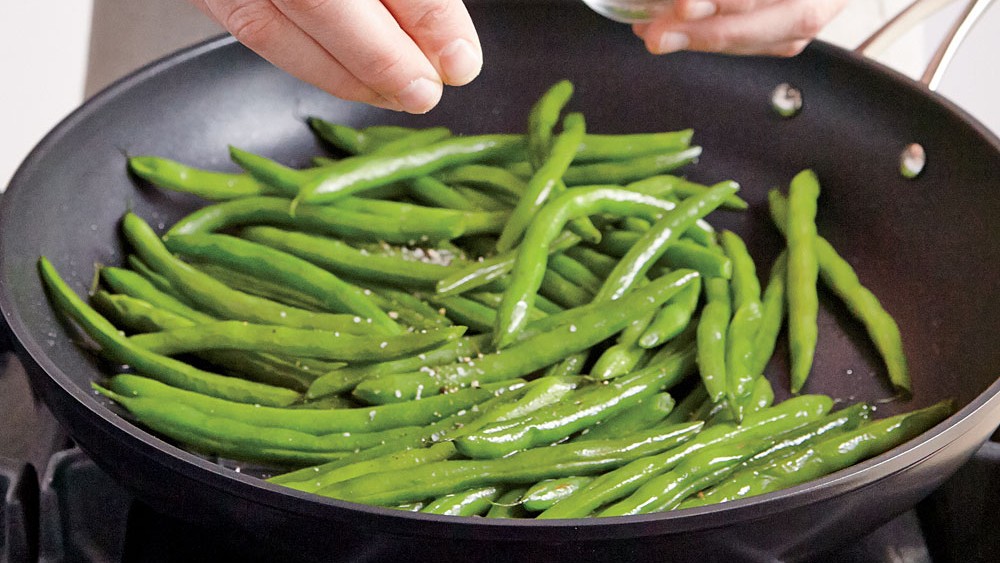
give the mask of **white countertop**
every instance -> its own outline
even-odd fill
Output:
[[[4,188],[21,161],[44,134],[83,100],[88,56],[92,46],[96,52],[107,51],[108,43],[90,42],[91,14],[98,18],[103,12],[93,10],[88,0],[61,2],[57,10],[46,2],[13,2],[5,5],[4,18],[0,19],[0,68],[5,84],[0,105],[0,189]],[[995,2],[969,37],[950,68],[939,91],[1000,135],[1000,73],[991,70],[1000,51],[1000,7]],[[853,0],[837,20],[824,31],[822,38],[845,47],[853,47],[906,4],[909,0]],[[930,48],[950,25],[961,6],[955,6],[942,11],[927,25],[906,36],[879,60],[911,76],[916,76],[929,56]],[[191,8],[180,0],[157,0],[157,12],[174,9],[171,4],[184,5],[176,9],[190,12]],[[179,35],[177,47],[191,42],[191,37]],[[121,8],[136,10],[137,4],[125,1]],[[104,6],[114,3],[105,0]]]

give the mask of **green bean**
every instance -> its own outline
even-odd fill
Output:
[[[245,379],[276,386],[284,387],[303,393],[319,374],[312,373],[291,361],[285,360],[272,355],[256,353],[243,353],[226,350],[204,351],[199,356],[214,365],[238,374]],[[118,325],[134,331],[149,332],[180,327],[193,326],[195,322],[166,310],[157,308],[145,301],[125,295],[113,295],[103,291],[97,291],[90,297],[96,308],[105,315],[113,315],[113,321]]]
[[[772,405],[775,397],[772,385],[766,377],[758,377],[752,383],[750,390],[743,399],[739,408],[734,409],[730,400],[725,400],[714,406],[723,408],[713,409],[707,421],[707,427],[723,422],[737,421],[747,414],[761,410]]]
[[[537,516],[543,519],[585,517],[599,507],[629,495],[649,479],[672,469],[695,453],[709,447],[770,436],[797,429],[826,414],[833,403],[828,397],[803,395],[788,400],[778,405],[746,417],[742,425],[721,424],[703,431],[693,440],[676,449],[638,459],[615,470],[603,474],[582,489]]]
[[[114,324],[128,332],[153,332],[168,328],[191,326],[197,323],[167,310],[157,308],[145,301],[127,295],[115,294],[99,289],[91,293],[90,300],[96,311],[104,316]]]
[[[288,199],[272,197],[249,197],[204,207],[179,220],[167,231],[167,236],[224,230],[245,225],[264,224],[297,229],[352,239],[399,244],[420,240],[437,241],[457,238],[466,233],[465,219],[458,215],[428,224],[424,218],[393,217],[350,211],[328,206],[299,205],[292,215]]]
[[[99,274],[102,281],[118,293],[125,294],[135,298],[143,300],[158,308],[195,322],[202,322],[218,320],[217,318],[192,308],[173,296],[160,290],[150,281],[139,273],[122,268],[102,266]]]
[[[463,492],[449,494],[430,502],[419,511],[423,513],[438,514],[453,516],[477,516],[485,514],[496,500],[501,496],[502,488],[495,486],[488,486],[471,489]]]
[[[566,311],[566,308],[554,302],[546,297],[545,295],[540,294],[536,296],[534,308],[547,314],[552,315]]]
[[[755,454],[773,445],[776,441],[773,437],[733,443],[706,449],[693,455],[679,464],[676,468],[648,480],[629,496],[601,511],[598,515],[602,517],[632,515],[671,510],[692,493],[715,483],[732,474],[741,463]]]
[[[308,117],[307,123],[314,134],[334,147],[350,154],[369,152],[372,139],[360,131],[352,127],[335,123],[316,117]]]
[[[408,134],[390,139],[381,139],[371,144],[363,154],[386,155],[403,154],[451,137],[451,131],[445,127],[440,126],[418,129],[414,130]]]
[[[201,370],[164,356],[148,352],[130,342],[109,322],[90,307],[69,288],[46,257],[41,257],[38,264],[40,274],[57,308],[79,325],[98,345],[105,356],[118,363],[128,365],[138,371],[174,385],[209,395],[264,405],[288,405],[298,400],[300,396],[297,392],[287,389],[220,375]]]
[[[738,189],[729,183],[724,183],[714,187],[703,195],[685,200],[669,211],[636,241],[607,278],[595,299],[616,299],[631,288],[640,277],[644,276],[670,245],[697,221],[714,210],[728,197]]]
[[[468,327],[475,332],[484,333],[490,332],[495,321],[496,313],[494,309],[472,300],[461,296],[448,296],[428,295],[427,300],[432,304],[441,308],[442,313],[456,323]]]
[[[331,282],[321,281],[335,273],[366,281],[407,287],[426,288],[433,287],[439,280],[457,270],[457,266],[449,266],[428,262],[376,255],[356,249],[335,239],[263,226],[244,228],[239,235],[252,243],[267,246],[296,257],[300,260],[309,263],[315,269],[325,272],[325,276],[308,274],[315,281],[299,282],[319,285],[332,286]]]
[[[223,234],[206,234],[176,235],[164,237],[164,243],[167,249],[177,254],[224,265],[246,274],[260,275],[306,294],[322,303],[325,309],[336,312],[353,313],[371,320],[374,327],[385,333],[394,334],[401,332],[399,326],[382,311],[361,289],[342,280],[329,271],[279,247],[270,246],[254,237],[254,229],[248,229],[247,240]],[[266,232],[278,230],[268,227],[258,227]]]
[[[117,268],[102,268],[102,277],[108,285],[123,293],[145,300],[172,313],[193,321],[197,324],[218,322],[219,319],[193,309],[165,292],[158,289],[149,279],[157,278],[156,282],[173,291],[162,277],[150,271],[144,271],[142,275],[130,271]],[[326,362],[312,358],[287,358],[266,354],[259,354],[270,364],[276,365],[276,369],[287,369],[292,368],[303,373],[310,381],[314,379],[320,374],[341,367],[343,363],[333,362]],[[348,334],[372,334],[365,324],[361,323],[358,317],[352,317],[352,323],[342,331]],[[142,265],[141,261],[130,255],[129,262],[148,270],[148,266]],[[237,354],[223,354],[231,358]],[[212,352],[213,357],[219,353]]]
[[[675,131],[648,133],[608,135],[588,134],[583,140],[577,150],[575,162],[588,162],[626,159],[652,153],[663,153],[685,149],[689,146],[693,135],[693,129]]]
[[[589,355],[588,351],[584,351],[579,353],[571,355],[547,367],[545,373],[546,376],[573,376],[581,374],[587,362]]]
[[[408,183],[409,191],[415,198],[431,205],[450,209],[470,211],[476,211],[482,209],[460,192],[431,176],[424,176],[412,179]]]
[[[745,403],[752,391],[754,382],[758,380],[761,374],[751,371],[754,351],[755,339],[762,321],[761,303],[755,299],[745,303],[735,310],[729,325],[725,343],[726,394],[730,409],[737,421],[742,420],[745,410]]]
[[[652,225],[650,222],[643,219],[639,219],[634,217],[624,217],[621,222],[622,228],[627,231],[639,233],[643,233],[649,230]],[[664,199],[676,203],[675,199],[669,198],[659,198]],[[660,196],[651,196],[655,198]]]
[[[698,383],[672,410],[663,421],[664,424],[675,424],[683,422],[687,422],[698,419],[696,415],[699,408],[702,404],[709,401],[708,393],[705,389],[703,384]]]
[[[320,203],[329,202],[357,192],[403,180],[430,174],[444,167],[501,157],[521,149],[522,141],[519,137],[506,135],[484,135],[448,139],[402,154],[380,155],[368,155],[326,167],[301,184],[295,202],[302,203]]]
[[[237,198],[274,195],[277,191],[245,174],[236,174],[197,169],[169,159],[153,156],[135,156],[128,159],[129,170],[141,178],[159,187],[191,194],[214,201],[223,201]]]
[[[573,218],[598,213],[637,214],[655,219],[663,210],[673,209],[673,204],[624,190],[612,188],[595,187],[591,188],[579,188],[561,195],[543,207],[529,227],[518,250],[505,298],[498,312],[497,325],[493,335],[498,348],[502,348],[512,341],[525,324],[527,311],[532,307],[533,299],[545,275],[549,245],[562,230],[567,221]]]
[[[724,399],[716,403],[707,398],[696,410],[692,415],[692,419],[705,421],[707,426],[712,422],[732,422],[731,412],[729,408],[728,401]]]
[[[762,374],[773,354],[784,319],[785,305],[785,288],[787,269],[787,254],[783,251],[776,260],[772,267],[767,287],[763,292],[761,322],[754,341],[752,355],[749,365],[750,372],[757,374]]]
[[[748,401],[744,411],[747,414],[759,411],[772,405],[775,398],[775,394],[772,385],[768,379],[764,377],[758,377],[754,382],[751,392],[748,396]]]
[[[466,436],[492,423],[498,423],[531,415],[543,409],[547,409],[558,403],[573,392],[580,384],[579,378],[554,376],[545,376],[534,380],[528,384],[526,392],[519,399],[495,407],[478,419],[474,425],[469,425],[453,437]]]
[[[494,395],[493,391],[483,388],[462,390],[455,393],[385,406],[329,410],[307,410],[271,407],[234,402],[170,386],[149,378],[120,374],[112,377],[108,384],[112,392],[131,397],[145,397],[166,402],[182,403],[196,410],[223,418],[244,421],[263,427],[288,429],[315,435],[349,432],[376,432],[407,426],[419,426],[428,424],[487,400]]]
[[[231,160],[257,180],[269,186],[280,193],[284,197],[294,197],[298,185],[320,171],[324,167],[319,167],[307,169],[298,169],[287,166],[269,158],[230,146],[229,151]]]
[[[741,470],[756,465],[761,465],[786,454],[792,450],[806,443],[816,443],[828,436],[854,430],[861,425],[869,422],[875,408],[867,403],[858,403],[831,413],[823,418],[803,427],[799,430],[782,435],[782,439],[770,448],[760,452],[747,460]]]
[[[461,453],[472,458],[498,458],[516,451],[553,443],[594,424],[607,419],[672,386],[685,377],[694,366],[694,346],[687,346],[667,354],[648,367],[618,381],[575,391],[560,403],[543,414],[523,417],[486,426],[477,432],[466,435],[456,440],[456,446]]]
[[[497,242],[496,251],[502,253],[515,247],[530,223],[545,203],[552,199],[553,195],[561,191],[561,178],[572,161],[585,132],[585,123],[582,114],[572,113],[565,116],[563,132],[556,137],[549,148],[544,149],[545,157],[536,164],[536,171],[532,176],[512,213]]]
[[[302,470],[272,478],[268,481],[298,490],[312,492],[330,484],[374,472],[405,469],[454,457],[457,452],[451,442],[439,442],[427,447],[419,447],[400,451],[370,459],[344,465],[326,471],[322,466],[314,466],[312,471]]]
[[[691,197],[695,197],[701,195],[711,187],[685,180],[676,185],[674,192],[682,200]],[[721,206],[721,208],[736,210],[747,210],[750,204],[735,194],[727,199]],[[738,186],[735,182],[729,181],[724,182],[730,182]]]
[[[440,328],[448,326],[452,326],[452,322],[423,300],[407,292],[397,290],[376,284],[367,288],[374,294],[385,300],[389,308],[388,312],[391,318],[393,312],[397,313],[401,320],[409,320],[413,326],[417,324],[424,325],[428,328]]]
[[[675,406],[675,401],[669,393],[663,392],[642,401],[636,405],[602,422],[585,430],[576,440],[594,440],[611,438],[645,430],[663,422]]]
[[[863,324],[885,363],[890,381],[897,389],[906,393],[911,393],[911,384],[899,329],[897,323],[883,307],[875,295],[861,284],[856,273],[849,263],[843,259],[826,239],[816,236],[816,253],[823,282],[840,298],[855,317]],[[787,204],[777,191],[769,194],[772,216],[779,228],[783,228],[787,214]]]
[[[417,355],[388,362],[381,362],[370,364],[359,364],[332,371],[316,379],[307,392],[307,397],[313,398],[350,390],[363,380],[438,366],[464,358],[477,358],[489,347],[490,335],[474,335],[453,340],[437,348]]]
[[[617,264],[617,260],[599,252],[595,249],[583,246],[573,246],[564,251],[566,255],[576,260],[587,267],[591,272],[600,277],[607,277]]]
[[[520,502],[527,511],[534,512],[540,512],[546,510],[556,503],[592,481],[594,477],[586,476],[571,477],[547,479],[535,484],[523,492]]]
[[[534,169],[540,168],[546,160],[551,148],[554,127],[559,120],[559,116],[573,94],[573,84],[567,80],[562,80],[553,85],[538,99],[529,112],[527,143],[529,161]]]
[[[740,491],[749,476],[760,467],[782,459],[786,459],[802,447],[810,445],[835,435],[840,435],[854,430],[871,418],[872,407],[864,403],[859,403],[832,413],[821,419],[809,424],[798,430],[784,435],[776,444],[754,455],[745,462],[729,477],[695,496],[690,497],[681,503],[677,508],[681,509],[734,500],[742,496]]]
[[[314,400],[307,400],[301,403],[289,406],[289,408],[300,409],[305,409],[322,410],[333,409],[356,408],[358,404],[348,397],[336,396],[329,396]]]
[[[683,237],[704,247],[711,247],[718,244],[716,240],[717,236],[712,226],[703,219],[698,219],[693,226],[683,233]],[[622,228],[627,232],[645,233],[653,225],[650,221],[633,217],[629,217],[622,220]],[[679,202],[673,198],[667,197],[662,200],[671,202],[676,206]],[[724,185],[735,187],[735,184],[729,183],[724,183]]]
[[[453,295],[474,289],[507,275],[513,267],[516,254],[515,252],[507,252],[478,262],[462,268],[458,271],[440,279],[436,286],[437,293],[441,295]],[[577,235],[567,232],[562,232],[549,246],[549,253],[555,253],[577,244],[581,241]]]
[[[360,129],[360,132],[365,135],[377,145],[380,145],[406,136],[420,130],[416,128],[394,125],[372,125]]]
[[[718,277],[729,280],[733,273],[731,260],[723,254],[688,240],[681,239],[668,247],[664,255],[664,263],[670,268],[689,268],[698,271],[706,277]]]
[[[559,327],[536,335],[530,340],[510,346],[508,350],[488,355],[473,362],[452,364],[421,371],[393,375],[363,382],[354,389],[354,395],[367,402],[376,403],[441,392],[442,388],[462,387],[477,382],[487,382],[519,377],[550,365],[567,356],[587,349],[621,330],[642,311],[642,307],[657,306],[690,282],[697,274],[690,271],[679,271],[654,281],[615,302],[588,305],[560,315],[551,315],[535,322]]]
[[[477,190],[469,187],[460,185],[453,188],[455,192],[461,195],[469,201],[479,209],[486,211],[497,212],[504,212],[504,217],[508,216],[517,200],[509,199],[486,193]],[[502,227],[496,230],[496,232],[502,231]]]
[[[376,446],[397,438],[422,432],[419,426],[399,427],[383,431],[362,433],[346,432],[317,435],[286,428],[267,428],[250,422],[218,416],[199,410],[181,402],[165,400],[159,397],[129,396],[116,394],[95,384],[94,389],[122,405],[140,421],[151,429],[199,449],[205,449],[213,453],[261,461],[316,463],[329,460],[332,453],[338,457],[343,454]]]
[[[217,349],[252,351],[354,362],[369,362],[395,359],[423,351],[459,337],[464,333],[465,327],[453,327],[432,331],[380,336],[357,336],[316,329],[299,329],[283,326],[252,324],[240,321],[219,321],[191,326],[135,335],[128,338],[132,343],[155,353],[171,355]]]
[[[488,307],[494,310],[498,307],[503,298],[503,294],[481,291],[476,292],[468,292],[465,296],[466,298]],[[530,314],[530,320],[533,321],[548,316],[549,313],[537,308],[533,308]]]
[[[594,294],[565,277],[554,269],[547,269],[543,274],[537,295],[543,295],[557,304],[565,308],[580,307],[593,301]],[[529,317],[534,308],[534,302],[527,310]],[[536,295],[532,301],[538,300]]]
[[[435,138],[441,138],[449,135],[450,131],[443,127],[436,127],[425,129],[415,129],[407,127],[383,125],[372,126],[359,130],[347,126],[326,121],[312,116],[307,121],[310,127],[316,135],[336,148],[351,154],[364,154],[391,149],[394,143],[408,139],[410,144],[427,141],[426,137],[419,134],[429,132]]]
[[[183,299],[182,294],[177,288],[175,284],[171,283],[169,279],[155,271],[144,261],[138,256],[134,254],[129,254],[126,258],[126,264],[148,281],[156,288],[160,291],[177,299]]]
[[[526,487],[515,487],[510,489],[498,498],[486,514],[486,518],[510,519],[511,518],[526,518],[528,514],[520,503],[520,499],[527,489]]]
[[[714,251],[694,242],[682,238],[667,247],[663,259],[664,264],[673,268],[690,268],[698,271],[706,278],[713,277],[732,278],[732,261],[722,253]],[[612,231],[605,233],[603,240],[594,247],[610,256],[623,257],[640,238],[638,233],[623,231]]]
[[[696,161],[702,152],[701,147],[694,146],[681,150],[637,157],[624,160],[612,161],[570,166],[562,178],[567,186],[577,186],[591,184],[625,184],[643,178],[672,171]]]
[[[357,316],[313,312],[295,308],[233,290],[176,258],[169,252],[155,233],[141,218],[128,212],[123,219],[123,229],[127,238],[141,258],[158,273],[168,278],[184,296],[186,300],[196,304],[214,315],[230,319],[294,327],[311,328],[352,333],[369,324],[359,322]]]
[[[444,170],[438,173],[437,177],[444,182],[451,184],[457,184],[486,189],[490,193],[501,194],[515,200],[521,197],[526,188],[526,183],[517,176],[502,168],[479,164],[468,164]]]
[[[673,196],[680,200],[704,194],[710,187],[690,181],[681,177],[670,175],[655,175],[626,184],[625,188],[656,197],[664,197]],[[734,193],[721,204],[721,208],[736,210],[745,210],[749,208],[749,204]],[[737,183],[729,181],[735,187],[739,187]]]
[[[420,295],[431,304],[439,307],[439,311],[445,314],[453,314],[460,325],[469,326],[478,332],[491,332],[495,319],[496,309],[502,299],[502,294],[489,292],[469,292],[460,296]],[[535,307],[530,314],[531,320],[538,320],[549,315]],[[477,326],[472,327],[468,322],[471,322]]]
[[[595,294],[599,291],[602,283],[601,279],[579,262],[563,253],[554,253],[549,259],[552,270],[567,280],[590,293]]]
[[[750,302],[759,302],[761,298],[761,290],[754,262],[748,251],[744,242],[738,235],[727,230],[720,234],[722,248],[733,263],[733,274],[731,280],[731,284],[733,304],[733,309],[737,310],[744,305]]]
[[[272,477],[269,481],[312,493],[332,483],[375,472],[409,468],[435,461],[453,458],[458,453],[450,440],[455,436],[470,429],[478,428],[484,419],[497,409],[501,409],[518,400],[528,391],[531,384],[516,387],[510,386],[498,395],[428,425],[425,433],[416,440],[408,437],[360,452],[348,460],[340,460]]]
[[[669,451],[691,439],[701,426],[699,422],[639,433],[615,440],[562,444],[546,448],[528,450],[504,458],[484,460],[448,460],[424,465],[404,471],[381,472],[358,477],[323,488],[317,494],[350,501],[381,505],[390,505],[433,497],[473,487],[497,484],[532,484],[547,478],[598,473],[620,465],[638,457],[656,452]]]
[[[699,371],[703,385],[708,392],[709,400],[713,403],[718,403],[725,397],[728,383],[726,362],[727,336],[732,313],[729,286],[728,282],[721,278],[707,278],[703,286],[706,298],[706,304],[703,309],[697,326],[698,358]]]
[[[660,174],[625,184],[625,189],[636,191],[657,197],[667,197],[672,196],[678,199],[685,199],[703,194],[710,189],[708,186],[690,181],[680,177],[667,174]],[[734,194],[727,198],[720,207],[724,209],[745,210],[751,206],[738,195]],[[730,181],[734,187],[739,187],[738,183]]]
[[[269,300],[289,305],[297,308],[321,312],[331,312],[330,307],[313,297],[302,292],[297,289],[268,278],[242,272],[224,265],[207,262],[192,261],[187,262],[197,270],[216,279],[232,289]],[[363,331],[370,334],[370,330]]]
[[[674,338],[683,332],[688,326],[697,309],[701,288],[700,277],[698,282],[692,284],[666,303],[656,313],[652,321],[640,336],[638,343],[640,347],[648,349],[654,348]]]
[[[366,213],[391,217],[397,221],[413,224],[456,221],[463,224],[463,235],[491,234],[500,232],[508,218],[509,211],[464,211],[414,205],[409,203],[354,197],[343,197],[330,207],[361,213]]]
[[[832,435],[812,444],[808,443],[800,449],[794,449],[791,453],[734,475],[731,479],[706,492],[702,500],[690,503],[686,506],[699,506],[703,504],[728,501],[750,497],[786,488],[818,478],[889,450],[921,434],[955,411],[952,401],[943,401],[926,408],[863,424],[855,430]]]
[[[805,384],[812,367],[817,338],[818,298],[816,288],[819,267],[816,255],[816,241],[817,237],[815,221],[817,201],[820,189],[817,177],[812,171],[806,170],[795,176],[790,184],[787,232],[788,256],[788,285],[787,289],[791,388],[793,393],[799,392]]]
[[[597,358],[590,372],[590,376],[600,380],[611,379],[630,372],[638,365],[646,353],[645,349],[638,346],[638,340],[656,314],[656,309],[648,312],[628,325],[619,335],[615,344],[604,350]]]

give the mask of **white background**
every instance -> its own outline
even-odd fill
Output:
[[[4,0],[0,28],[0,179],[0,189],[6,186],[19,163],[48,130],[82,101],[92,8],[89,0],[62,0],[55,2]],[[1000,53],[1000,6],[993,5],[962,49],[939,92],[952,99],[995,131],[1000,132],[1000,74],[997,70],[997,57]],[[853,47],[905,4],[908,0],[853,0],[841,16],[827,28],[822,37],[843,46]],[[883,61],[913,76],[928,55],[929,46],[950,26],[950,17],[957,13],[958,5],[937,15],[926,28],[918,28],[884,56]],[[184,2],[180,0],[161,0],[165,2]]]

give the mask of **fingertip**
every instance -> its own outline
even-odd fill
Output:
[[[641,38],[644,37],[645,33],[649,28],[649,23],[637,23],[632,25],[632,30],[635,35]]]
[[[422,114],[426,113],[435,107],[440,100],[443,92],[443,86],[440,82],[434,81],[424,77],[420,77],[410,82],[410,83],[396,95],[396,101],[403,111],[415,114]]]
[[[459,38],[450,42],[439,54],[439,63],[443,74],[442,78],[445,83],[454,86],[461,86],[472,82],[481,72],[483,61],[481,50],[464,38]]]

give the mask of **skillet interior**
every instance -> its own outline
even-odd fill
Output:
[[[687,172],[696,180],[738,179],[753,209],[745,214],[717,213],[711,223],[740,232],[760,264],[769,264],[782,243],[767,221],[764,200],[767,188],[785,184],[798,169],[814,167],[823,183],[818,230],[856,267],[860,276],[900,323],[914,381],[914,399],[884,404],[881,416],[954,397],[968,412],[993,395],[1000,355],[995,336],[1000,328],[1000,199],[995,195],[1000,156],[998,141],[949,105],[894,75],[832,47],[816,45],[792,61],[685,54],[658,58],[647,55],[627,30],[573,5],[491,3],[472,6],[489,62],[482,76],[469,87],[448,91],[439,109],[424,117],[402,115],[335,100],[284,75],[229,40],[210,43],[140,72],[98,96],[56,129],[29,157],[3,198],[0,219],[0,304],[23,352],[42,368],[35,380],[64,423],[105,420],[100,439],[115,441],[121,450],[135,452],[253,505],[256,483],[211,468],[116,419],[89,391],[89,383],[102,377],[98,365],[75,345],[49,308],[34,271],[37,257],[44,253],[81,294],[90,284],[94,263],[120,263],[123,253],[116,222],[130,208],[154,224],[166,225],[201,204],[195,199],[136,186],[124,173],[124,154],[158,154],[208,168],[229,169],[227,143],[299,166],[321,151],[302,121],[310,114],[353,125],[392,123],[419,126],[446,124],[459,133],[522,130],[529,105],[551,82],[568,77],[577,87],[571,108],[585,112],[590,132],[638,132],[694,127],[705,156]],[[820,342],[808,390],[848,400],[880,400],[892,397],[873,347],[847,312],[826,298],[820,321]],[[803,89],[807,107],[797,118],[785,120],[770,111],[770,91],[783,81]],[[920,141],[929,154],[926,172],[913,182],[898,175],[898,154],[906,143]],[[778,389],[787,387],[783,352],[767,371]],[[296,496],[269,491],[261,502],[302,503]],[[403,533],[432,533],[433,519]]]

